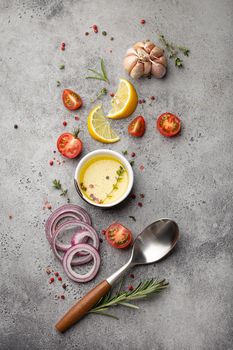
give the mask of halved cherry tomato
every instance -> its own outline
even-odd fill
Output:
[[[57,141],[57,147],[60,153],[64,156],[68,158],[74,158],[78,156],[81,153],[82,149],[82,142],[78,137],[78,129],[75,133],[75,134],[68,133],[64,133],[61,135],[59,137]]]
[[[136,137],[140,137],[144,135],[145,131],[145,120],[142,116],[138,116],[132,121],[131,122],[128,127],[128,133],[133,136]]]
[[[177,135],[179,132],[181,128],[181,122],[179,118],[173,114],[166,112],[159,116],[159,117],[157,120],[157,128],[162,135],[167,137],[171,137]]]
[[[82,100],[80,96],[75,92],[71,90],[67,89],[65,89],[62,96],[63,102],[65,107],[70,110],[76,110],[81,107],[82,103]]]
[[[106,233],[106,238],[109,244],[115,248],[125,248],[129,246],[131,244],[132,240],[132,235],[131,231],[119,223],[113,223],[107,228]]]

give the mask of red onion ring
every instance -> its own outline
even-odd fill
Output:
[[[96,233],[96,231],[94,235],[94,231],[92,232],[88,231],[84,231],[82,232],[78,232],[73,235],[71,239],[71,246],[82,243],[86,243],[90,244],[91,245],[97,250],[99,249],[99,238]],[[89,255],[89,253],[88,253],[81,252],[77,255],[84,255],[82,256]],[[88,238],[90,238],[92,242],[91,244],[89,242]]]
[[[96,275],[99,269],[100,265],[100,256],[97,250],[93,247],[88,244],[81,243],[83,244],[78,244],[73,246],[69,249],[68,249],[63,258],[63,264],[64,270],[69,278],[74,281],[77,282],[87,282],[93,279]],[[74,271],[71,266],[73,257],[78,253],[82,252],[80,251],[85,251],[91,255],[94,261],[94,263],[91,269],[88,273],[84,274],[80,274]]]
[[[94,248],[97,249],[99,248],[99,239],[97,234],[93,227],[84,222],[73,220],[74,221],[69,221],[62,223],[64,224],[59,225],[59,227],[55,232],[52,238],[51,245],[54,253],[59,260],[62,261],[62,258],[57,249],[57,243],[56,243],[58,235],[61,233],[66,229],[73,227],[77,225],[85,232],[80,232],[81,238],[80,236],[80,240],[84,239],[85,237],[89,237],[92,239]],[[88,254],[89,255],[81,256],[77,256],[75,257],[77,258],[72,261],[72,265],[76,266],[84,264],[91,261],[92,259],[92,255]],[[82,250],[79,250],[80,253],[82,253]],[[86,252],[86,248],[84,251]],[[70,247],[68,250],[71,249]]]
[[[79,206],[71,204],[67,204],[58,208],[50,215],[45,224],[45,228],[46,236],[49,242],[51,243],[53,237],[55,232],[59,227],[60,226],[59,222],[63,219],[71,218],[85,222],[90,225],[91,225],[91,221],[90,217],[86,211],[82,208]],[[62,251],[65,251],[70,247],[61,243],[57,242],[57,248]]]

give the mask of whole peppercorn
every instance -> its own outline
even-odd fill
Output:
[[[18,125],[16,123],[14,126],[15,129],[18,129]]]
[[[155,100],[155,96],[150,96],[151,101],[152,100]]]
[[[138,202],[138,206],[141,207],[144,205],[140,202]]]
[[[63,294],[59,297],[64,300],[65,298],[65,296]]]
[[[134,199],[136,198],[136,195],[135,194],[131,194],[131,198]]]
[[[105,36],[107,35],[107,32],[106,31],[102,31],[102,35]]]
[[[85,35],[88,36],[89,34],[89,32],[85,32]]]

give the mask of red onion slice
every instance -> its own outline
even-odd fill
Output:
[[[78,244],[73,246],[69,249],[68,249],[63,258],[63,264],[64,270],[68,277],[72,280],[76,282],[87,282],[93,279],[96,275],[99,269],[100,265],[100,256],[97,250],[93,247],[88,244],[81,243],[83,244]],[[74,271],[71,266],[73,257],[78,253],[82,252],[80,251],[85,251],[91,255],[94,261],[94,263],[92,267],[88,273],[84,274],[80,274]]]
[[[80,240],[84,239],[85,237],[89,237],[91,238],[96,249],[100,248],[99,247],[99,239],[97,234],[93,227],[92,227],[86,223],[80,221],[74,220],[73,221],[69,221],[62,223],[53,235],[51,245],[54,253],[59,260],[62,261],[62,256],[58,253],[57,244],[57,237],[66,229],[68,229],[76,226],[77,225],[84,231],[79,234],[81,235]],[[74,260],[73,258],[72,265],[76,266],[84,264],[91,261],[92,259],[92,255],[88,254],[89,255],[81,256],[76,256]],[[82,249],[78,252],[82,253]],[[86,252],[86,250],[83,251]]]
[[[61,224],[58,223],[63,219],[68,219],[70,218],[82,221],[87,223],[91,226],[91,221],[90,217],[86,211],[82,208],[76,205],[71,204],[67,204],[58,208],[50,215],[45,224],[45,228],[46,236],[49,242],[51,243],[51,241],[55,232],[59,227]],[[57,248],[62,251],[65,251],[70,247],[61,243],[57,242]]]
[[[56,241],[56,246],[57,250],[64,252],[66,252],[73,244],[72,243],[68,244],[61,243],[60,241]],[[83,229],[79,228],[74,234],[71,239],[72,242],[73,237],[77,237],[78,236],[82,233],[84,233],[88,231],[83,231]],[[85,235],[80,238],[80,239],[76,238],[76,240],[78,239],[79,243],[87,243],[88,241],[88,237],[85,237]],[[72,223],[76,222],[77,226],[79,225],[80,221],[75,219],[73,220],[72,220],[64,222],[64,224],[69,223],[68,224],[68,226],[71,221]],[[70,227],[68,227],[66,229],[65,225],[63,227],[64,230],[70,228]],[[86,254],[82,253],[84,254],[79,254],[82,255],[88,255],[85,253]]]
[[[71,241],[71,246],[82,243],[87,243],[91,245],[97,250],[99,249],[99,238],[95,231],[85,231],[77,233],[76,233],[72,236]],[[88,253],[82,252],[80,252],[79,255],[84,255],[82,256],[88,255]],[[90,244],[88,238],[90,238],[92,242]]]

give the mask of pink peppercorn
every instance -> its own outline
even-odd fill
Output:
[[[96,33],[98,33],[98,29],[97,25],[94,24],[92,27],[93,31]]]
[[[51,165],[49,166],[53,166],[54,163],[53,160],[50,160],[49,164]]]
[[[58,272],[54,272],[54,274],[57,278],[59,275],[59,273]]]
[[[144,99],[142,99],[142,103],[146,103],[146,100]]]
[[[134,199],[136,198],[136,195],[135,194],[131,194],[131,198]]]
[[[140,197],[143,198],[146,196],[144,194],[140,194]]]
[[[142,100],[140,98],[138,101],[139,104],[142,104]]]
[[[130,274],[130,277],[133,278],[134,278],[134,274]]]
[[[141,24],[145,24],[146,23],[145,19],[141,19],[140,22]]]
[[[65,298],[65,296],[63,294],[59,297],[64,300]]]
[[[132,285],[129,285],[128,288],[129,291],[133,291],[134,289]]]
[[[67,126],[67,122],[65,121],[63,121],[63,126]]]
[[[77,121],[80,120],[79,116],[75,116],[75,120]]]
[[[142,164],[140,167],[140,170],[144,170],[144,166]]]
[[[54,282],[54,278],[52,276],[50,279],[50,283],[49,281],[50,284]]]
[[[101,232],[104,236],[106,234],[106,230],[102,230]]]
[[[131,157],[135,157],[136,156],[135,152],[132,152],[131,155]]]
[[[144,205],[140,202],[138,202],[138,206],[141,207]]]
[[[155,100],[155,96],[150,96],[151,101],[152,100]]]
[[[58,279],[60,281],[62,281],[62,277],[59,276]]]
[[[116,96],[115,95],[112,91],[109,95],[112,97]]]

